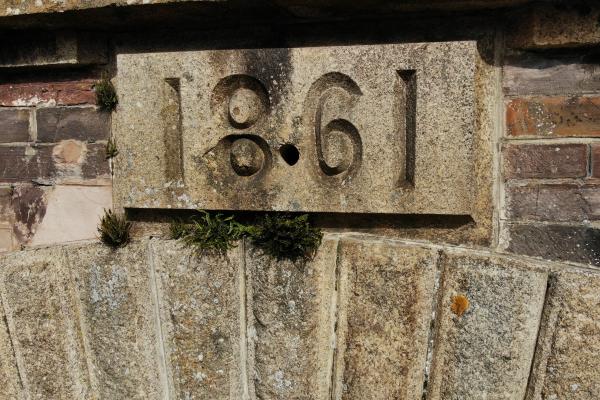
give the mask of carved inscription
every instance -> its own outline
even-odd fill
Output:
[[[151,207],[346,212],[470,214],[473,185],[473,136],[476,129],[474,84],[478,54],[475,42],[454,42],[371,46],[244,50],[221,50],[160,54],[123,54],[118,57],[118,79],[122,94],[121,109],[115,119],[115,136],[124,149],[116,163],[117,201],[125,207]],[[134,136],[137,131],[149,137],[144,144]],[[146,110],[145,118],[138,117],[140,105]],[[142,99],[135,93],[143,93],[145,98],[157,97],[152,101]],[[148,68],[144,73],[136,72],[141,64]],[[157,104],[161,107],[158,115],[151,111]]]

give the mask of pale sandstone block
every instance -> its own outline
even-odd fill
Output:
[[[336,335],[338,344],[334,362],[334,399],[361,400],[381,400],[392,399],[421,400],[425,376],[429,328],[435,300],[436,267],[437,255],[435,250],[377,239],[344,239],[340,244],[338,272],[339,310]]]
[[[0,399],[25,399],[25,395],[19,374],[13,346],[10,335],[2,301],[0,301]]]
[[[442,295],[436,319],[436,331],[431,375],[428,386],[428,400],[481,400],[522,399],[525,394],[543,306],[547,280],[547,273],[536,268],[535,264],[530,264],[487,254],[481,256],[459,252],[449,251],[443,255]]]
[[[476,164],[486,162],[490,150],[473,151],[488,139],[478,109],[488,103],[492,90],[486,92],[491,76],[483,73],[483,61],[475,41],[380,45],[234,50],[214,50],[173,53],[122,53],[117,56],[117,83],[120,98],[119,111],[114,115],[113,129],[121,153],[115,158],[115,200],[118,206],[138,208],[167,208],[435,214],[471,215],[475,213]]]
[[[58,185],[53,187],[46,192],[45,216],[37,227],[30,244],[35,245],[43,245],[93,239],[98,237],[97,227],[105,209],[112,209],[112,186],[80,186]]]
[[[89,353],[95,389],[100,399],[163,399],[165,389],[161,386],[159,370],[159,355],[154,302],[150,270],[148,265],[147,242],[129,243],[126,248],[114,250],[100,244],[66,247],[67,255],[77,287],[83,324]]]
[[[551,278],[547,303],[545,307],[532,376],[528,393],[527,400],[557,400],[561,399],[578,400],[591,400],[600,398],[600,273],[596,271],[558,272]]]
[[[82,399],[95,398],[91,390],[89,372],[85,358],[81,331],[79,323],[77,305],[67,262],[61,248],[55,248],[14,253],[0,259],[1,282],[0,288],[14,347],[26,392],[31,399]]]
[[[245,287],[244,255],[241,243],[225,255],[204,253],[200,254],[190,249],[183,248],[181,243],[174,241],[152,241],[151,248],[158,286],[161,320],[171,398],[175,399],[240,400],[249,399],[248,379],[246,370]]]
[[[256,397],[265,400],[289,399],[318,400],[329,399],[333,356],[335,297],[335,274],[337,239],[326,236],[314,259],[297,261],[277,260],[254,249],[249,249],[246,253],[248,276],[249,356],[253,361],[254,381]]]

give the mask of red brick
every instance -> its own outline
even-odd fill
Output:
[[[583,185],[573,184],[530,184],[523,186],[509,185],[506,189],[507,202],[506,211],[507,218],[514,220],[559,222],[567,222],[596,221],[600,220],[600,184],[587,184]]]
[[[509,136],[578,137],[600,137],[600,97],[562,97],[542,97],[513,99],[508,103],[506,112],[507,132]]]
[[[0,143],[25,142],[30,141],[29,128],[29,120],[30,114],[29,110],[24,109],[0,108]]]
[[[598,144],[594,144],[596,145],[592,145],[592,176],[596,178],[600,178],[600,145]]]
[[[71,139],[94,142],[100,140],[106,140],[110,135],[110,114],[105,112],[98,111],[94,108],[90,107],[53,107],[38,109],[36,113],[37,127],[37,141],[44,143],[55,143],[62,140]]]
[[[0,84],[0,106],[19,106],[44,104],[59,105],[70,105],[95,104],[95,94],[93,87],[96,82],[96,80],[86,79],[82,80],[57,82],[12,83],[4,83]]]
[[[587,176],[587,169],[588,147],[586,144],[558,144],[554,145],[546,144],[510,144],[504,146],[503,150],[504,158],[504,170],[506,179],[541,178],[581,178]]]

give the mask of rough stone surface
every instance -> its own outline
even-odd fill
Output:
[[[244,256],[242,246],[232,249],[226,254],[199,254],[192,250],[182,248],[182,244],[174,241],[152,241],[152,257],[156,272],[160,302],[161,329],[165,347],[171,398],[216,400],[223,399],[248,399],[248,381],[245,355],[246,351],[245,286]]]
[[[27,142],[30,140],[29,127],[29,122],[30,114],[29,110],[23,109],[6,109],[0,108],[0,143],[23,142]]]
[[[531,184],[526,186],[516,185],[511,185],[506,188],[507,197],[506,210],[506,217],[512,220],[526,220],[556,222],[582,221],[589,222],[600,220],[600,186],[593,184]]]
[[[508,134],[512,136],[539,136],[546,137],[559,136],[592,137],[600,136],[600,97],[537,97],[535,98],[521,98],[513,99],[508,103],[506,116]]]
[[[600,398],[600,323],[600,275],[598,271],[562,272],[556,273],[551,281],[547,303],[545,308],[530,386],[526,400],[551,399],[590,400]]]
[[[7,319],[4,310],[4,306],[0,300],[0,385],[2,392],[2,397],[6,399],[21,399],[23,391],[22,384],[20,380],[18,369],[13,346],[8,328]]]
[[[120,98],[119,111],[114,115],[113,130],[121,152],[115,160],[115,199],[119,206],[141,208],[183,208],[397,213],[470,215],[474,213],[475,181],[474,164],[490,155],[484,151],[474,153],[474,148],[487,141],[485,129],[478,130],[476,111],[489,93],[477,93],[485,98],[476,100],[476,88],[487,84],[479,69],[482,62],[476,41],[367,46],[356,46],[137,54],[118,54],[117,59],[117,82]],[[250,139],[264,155],[261,169],[250,176],[236,173],[231,164],[230,147],[238,139]],[[176,121],[181,121],[178,146],[167,145],[164,137],[172,138]],[[178,88],[180,106],[173,107],[173,88]],[[173,166],[183,165],[180,176],[172,176]],[[178,158],[177,149],[183,149],[183,160]],[[297,163],[292,154],[297,151],[299,156]]]
[[[428,399],[519,399],[524,397],[533,356],[546,289],[547,273],[535,270],[535,265],[516,262],[508,259],[496,259],[485,256],[479,257],[467,254],[447,252],[443,258],[442,294],[435,323],[436,335],[431,375],[428,387]],[[457,295],[463,297],[463,307],[455,305]]]
[[[289,398],[306,399],[325,399],[329,393],[331,370],[333,319],[331,313],[334,297],[337,239],[326,237],[314,259],[309,262],[277,261],[251,248],[246,255],[248,273],[250,280],[248,287],[249,297],[248,314],[251,319],[249,348],[254,357],[253,375],[256,397],[266,400]]]
[[[65,259],[60,249],[52,249],[15,253],[0,260],[0,292],[21,374],[24,387],[31,398],[50,399],[91,398],[89,369],[83,356],[84,343],[81,336],[73,284]]]
[[[55,143],[63,140],[72,139],[91,142],[108,139],[110,135],[110,113],[101,112],[91,107],[82,108],[76,107],[52,107],[50,108],[41,108],[36,111],[37,127],[37,141],[45,143]]]
[[[598,23],[600,16],[600,11],[597,7],[589,8],[594,2],[590,2],[588,6],[578,7],[565,7],[539,6],[529,12],[523,13],[521,18],[517,18],[513,27],[508,32],[507,44],[512,47],[540,49],[588,46],[600,43],[600,27]]]
[[[567,261],[596,265],[600,265],[600,229],[588,226],[569,226],[549,224],[508,224],[507,228],[509,240],[506,247],[508,251],[519,254],[541,257],[548,260]]]
[[[92,243],[24,251],[0,256],[0,381],[3,385],[1,399],[158,399],[169,398],[217,400],[284,399],[352,400],[389,399],[519,399],[597,399],[600,352],[598,341],[600,271],[591,267],[551,263],[471,249],[401,241],[369,235],[327,234],[314,260],[294,263],[271,259],[241,242],[225,255],[195,253],[174,241],[157,240],[134,242],[117,251]]]
[[[158,372],[158,340],[156,336],[156,322],[154,318],[154,300],[151,288],[151,277],[148,266],[147,242],[130,243],[126,249],[116,251],[99,244],[71,247],[67,252],[68,266],[75,279],[86,341],[95,392],[102,399],[164,399]]]
[[[0,106],[6,107],[13,106],[62,106],[92,104],[96,104],[96,96],[93,87],[97,80],[87,79],[71,80],[60,81],[36,82],[0,83]]]
[[[505,179],[542,178],[581,178],[587,176],[588,156],[588,146],[584,144],[508,144],[503,147]]]
[[[337,347],[334,354],[332,398],[353,400],[390,399],[421,399],[427,354],[429,326],[435,300],[436,266],[436,253],[432,250],[415,246],[411,247],[382,240],[344,240],[340,243],[337,289],[339,311],[336,323]]]

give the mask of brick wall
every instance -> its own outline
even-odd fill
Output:
[[[504,81],[506,129],[501,145],[503,180],[503,205],[501,209],[502,243],[508,251],[558,260],[583,262],[600,265],[600,160],[600,68],[576,58],[557,57],[547,54],[514,53],[508,56],[504,71]]]
[[[111,206],[111,186],[109,164],[105,157],[105,146],[110,134],[110,114],[101,112],[95,108],[94,78],[47,80],[40,82],[17,78],[0,83],[0,251],[18,248],[23,245],[36,245],[94,238],[99,216],[104,208]]]

